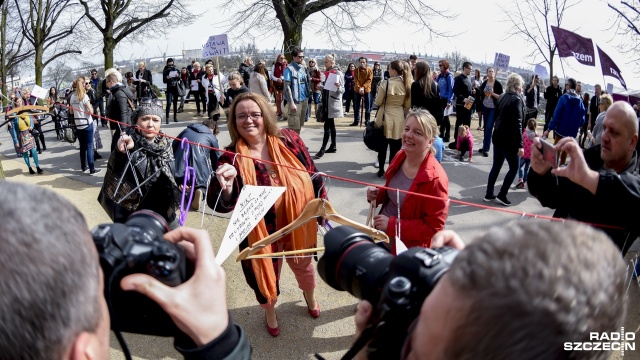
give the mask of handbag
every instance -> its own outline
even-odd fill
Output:
[[[376,112],[376,120],[368,122],[365,129],[363,133],[363,140],[366,146],[371,150],[378,152],[380,151],[383,145],[386,145],[384,133],[384,125],[383,125],[378,128],[374,127],[377,120],[379,109]],[[383,107],[386,101],[386,97],[388,90],[389,81],[387,79],[387,83],[384,97],[383,102],[381,107]],[[384,124],[384,112],[382,114],[381,123]]]
[[[183,82],[181,81],[179,81],[178,84],[177,89],[178,87],[178,92],[179,96],[183,97],[186,96],[187,92],[187,90]]]

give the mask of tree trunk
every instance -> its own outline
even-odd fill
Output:
[[[288,31],[284,31],[283,52],[289,64],[292,62],[291,54],[291,50],[296,47],[301,47],[302,39],[302,20],[297,24],[293,24],[293,26],[289,27]]]
[[[1,77],[0,80],[2,83],[2,89],[1,87],[2,94],[7,94],[7,87],[6,83],[7,73],[7,67],[6,60],[7,62],[6,49],[6,39],[7,17],[7,13],[6,4],[3,4],[0,9],[1,13],[0,22],[0,73]],[[7,101],[4,97],[0,102],[3,106],[7,105]]]
[[[104,69],[106,70],[110,68],[113,68],[114,64],[114,58],[113,53],[114,55],[115,44],[116,46],[114,39],[108,35],[104,37],[105,43],[103,48],[104,62]]]
[[[34,61],[35,69],[35,81],[36,85],[41,86],[42,86],[42,76],[44,68],[43,63],[43,58],[44,48],[42,43],[35,47],[35,63]]]

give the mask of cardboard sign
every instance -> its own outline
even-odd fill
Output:
[[[31,95],[43,100],[46,98],[47,94],[47,90],[37,85],[34,85],[32,90],[31,91]]]
[[[510,58],[510,56],[504,54],[498,53],[495,54],[494,63],[494,68],[497,69],[508,70]]]
[[[218,35],[214,35],[209,37],[207,41],[202,47],[202,57],[205,58],[228,55],[229,53],[229,45],[228,41],[227,34],[222,34]]]
[[[219,249],[216,255],[216,263],[221,264],[228,258],[244,239],[263,218],[271,207],[275,204],[276,200],[282,195],[286,188],[282,187],[257,186],[245,185],[240,194]]]

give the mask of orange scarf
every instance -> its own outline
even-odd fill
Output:
[[[273,167],[279,176],[280,182],[286,189],[278,203],[280,208],[276,210],[277,215],[285,218],[277,220],[278,227],[288,224],[296,219],[311,200],[315,198],[313,186],[309,175],[303,165],[278,137],[267,135],[267,144],[273,163],[286,165],[296,169],[280,166]],[[272,258],[251,259],[254,273],[261,293],[271,303],[277,299],[276,277]],[[308,221],[279,240],[290,250],[300,250],[315,247],[317,240],[317,224],[313,221]],[[257,185],[254,161],[248,158],[250,151],[244,139],[239,139],[236,146],[237,153],[244,156],[239,159],[239,167],[245,185]],[[264,219],[262,219],[250,233],[248,237],[250,246],[269,235],[267,231]],[[260,250],[257,254],[268,254],[272,253],[270,245]]]

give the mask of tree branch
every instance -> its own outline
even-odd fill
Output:
[[[49,63],[62,56],[70,54],[82,54],[82,51],[78,50],[66,50],[54,55],[46,61],[43,61],[43,68],[46,68]]]

